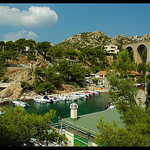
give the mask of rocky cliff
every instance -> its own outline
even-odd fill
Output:
[[[132,43],[145,40],[149,40],[150,38],[150,34],[147,34],[143,36],[135,36],[125,37],[122,33],[121,35],[117,35],[112,38],[110,36],[106,36],[106,34],[102,32],[98,31],[93,31],[95,32],[85,32],[77,34],[66,39],[62,42],[58,44],[64,47],[72,47],[76,48],[89,46],[93,47],[104,46],[108,44],[110,44],[119,45]]]
[[[47,66],[48,65],[48,61],[47,61],[42,58],[38,57],[36,61],[27,61],[26,56],[22,57],[18,57],[18,60],[10,60],[8,61],[9,67],[6,67],[6,71],[4,76],[2,77],[1,78],[1,82],[4,78],[4,77],[8,77],[9,78],[9,82],[12,83],[21,83],[21,81],[25,81],[31,84],[35,83],[34,82],[35,76],[33,72],[35,67],[40,67],[42,68]],[[1,91],[0,92],[0,98],[3,98],[8,97],[12,100],[20,98],[22,95],[22,90],[21,86],[17,87],[13,86],[13,84],[10,86]],[[33,93],[29,93],[27,96],[33,95]],[[14,66],[11,65],[13,64]]]

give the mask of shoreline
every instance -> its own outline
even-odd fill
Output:
[[[74,93],[75,92],[83,93],[87,91],[97,91],[101,93],[108,93],[109,89],[108,87],[102,87],[102,89],[96,89],[101,87],[99,87],[90,86],[86,88],[80,88],[83,90],[81,90],[78,88],[73,91],[69,92],[65,91],[57,91],[60,93],[55,94],[53,93],[48,96],[50,96],[55,97],[60,94],[61,95],[65,95],[63,96],[67,95],[70,95]],[[36,97],[40,97],[44,95],[42,95],[36,94],[36,93],[32,91],[29,93],[24,93],[24,95],[23,95],[18,99],[22,101],[27,101],[32,100]],[[6,97],[4,98],[0,98],[0,105],[2,105],[8,103],[13,103],[11,102],[15,99],[13,98]]]

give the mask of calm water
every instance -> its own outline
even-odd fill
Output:
[[[54,120],[54,122],[57,122],[57,117],[60,116],[62,118],[70,117],[70,105],[71,103],[72,105],[73,101],[62,102],[50,104],[51,103],[45,103],[43,104],[37,103],[32,100],[31,101],[27,101],[28,104],[30,104],[30,106],[26,108],[25,108],[28,113],[35,113],[39,115],[43,115],[51,109],[55,109],[56,110],[56,114],[57,116]],[[90,97],[89,101],[88,99],[84,100],[80,100],[73,102],[79,104],[78,105],[78,115],[82,115],[95,112],[104,110],[107,106],[107,105],[111,100],[108,93],[101,93],[100,95],[96,95],[92,97]],[[14,105],[12,104],[7,104],[8,107],[12,107]]]

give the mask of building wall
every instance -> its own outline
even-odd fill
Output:
[[[68,139],[68,143],[67,146],[81,146],[85,147],[92,146],[97,146],[99,145],[95,144],[95,139],[93,137],[89,137],[88,139],[88,135],[78,131],[71,128],[67,127],[65,131],[65,135]]]
[[[106,59],[108,60],[108,64],[110,64],[110,66],[113,62],[113,56],[107,56]]]
[[[105,49],[107,53],[117,54],[119,52],[118,47],[119,46],[113,45],[107,45],[104,47],[104,51]]]
[[[74,134],[65,130],[65,135],[68,139],[68,145],[66,146],[74,146]]]

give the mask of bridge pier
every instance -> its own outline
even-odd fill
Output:
[[[133,56],[135,60],[136,63],[138,64],[143,62],[144,63],[149,63],[150,61],[150,41],[142,41],[140,42],[139,42],[128,44],[123,45],[123,49],[128,49],[129,51],[133,50]]]

